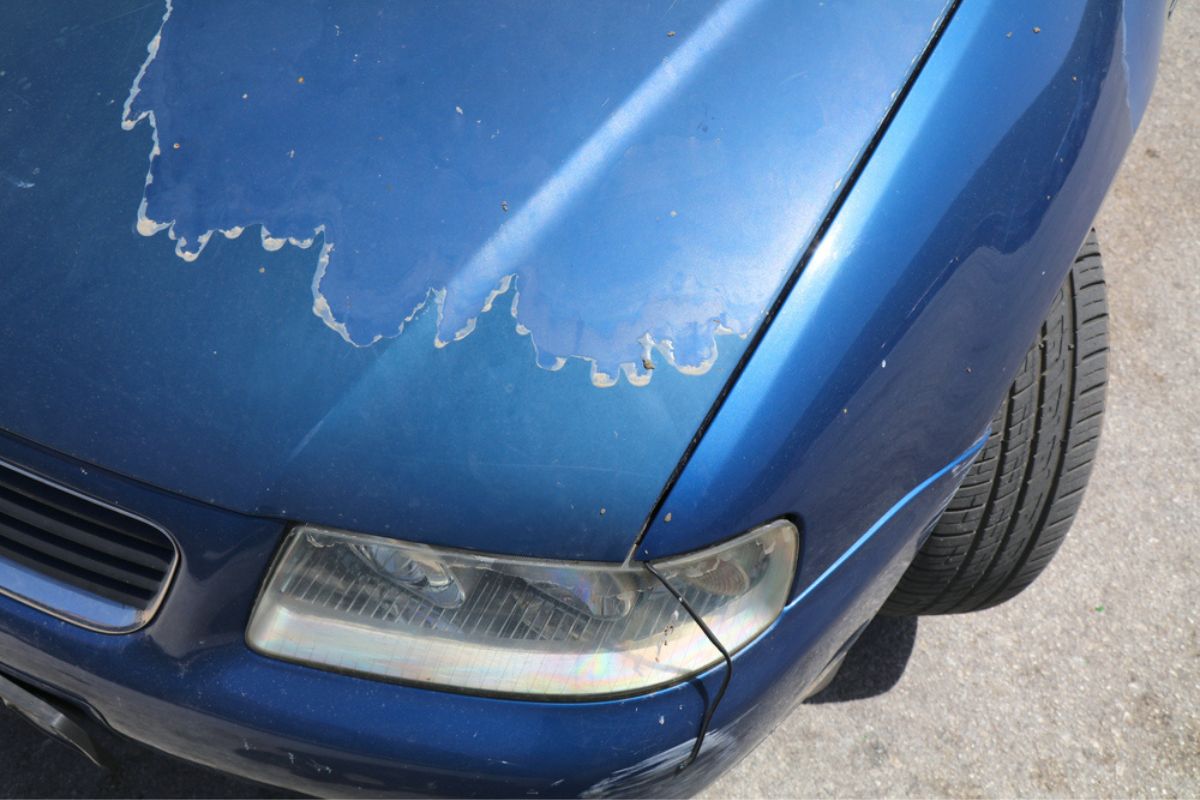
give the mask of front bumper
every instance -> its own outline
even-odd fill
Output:
[[[22,442],[0,437],[0,456],[77,488],[140,510],[181,535],[182,567],[159,616],[141,632],[114,636],[84,630],[8,599],[0,597],[0,669],[85,708],[114,731],[177,756],[263,782],[315,794],[554,795],[652,793],[686,794],[700,788],[766,736],[845,643],[874,613],[910,559],[922,533],[952,493],[976,446],[899,501],[842,559],[792,601],[775,625],[735,658],[734,677],[697,762],[681,773],[675,768],[690,748],[706,704],[721,677],[721,666],[698,679],[640,697],[585,703],[516,701],[430,690],[341,675],[259,656],[246,647],[243,634],[257,586],[285,527],[281,523],[233,514],[160,493],[90,468],[86,470]]]

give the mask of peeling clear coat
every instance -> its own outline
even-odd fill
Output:
[[[877,24],[863,26],[865,7],[759,0],[650,4],[615,15],[607,4],[551,4],[534,16],[520,3],[295,3],[284,26],[259,24],[277,11],[271,2],[203,3],[176,0],[102,23],[135,47],[78,49],[95,63],[73,64],[69,82],[47,52],[39,103],[4,124],[56,168],[6,212],[22,247],[0,253],[12,266],[11,293],[40,292],[39,305],[16,304],[5,322],[26,334],[6,365],[26,378],[0,399],[0,421],[8,429],[155,485],[233,509],[511,554],[622,561],[658,494],[925,44],[946,0],[927,0],[870,11]],[[67,342],[46,333],[47,306],[72,309]],[[70,281],[43,280],[49,266],[71,271]],[[87,389],[68,398],[56,388],[74,379]]]

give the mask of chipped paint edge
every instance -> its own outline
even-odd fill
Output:
[[[136,232],[145,237],[152,237],[164,230],[174,245],[175,256],[189,263],[196,261],[216,232],[231,240],[239,238],[249,226],[259,225],[263,250],[274,253],[289,244],[300,249],[311,249],[319,235],[323,242],[311,284],[313,298],[312,313],[345,341],[356,348],[369,347],[386,338],[395,338],[433,302],[438,317],[433,346],[439,349],[467,337],[475,330],[478,315],[472,317],[448,340],[442,340],[440,333],[447,288],[429,287],[425,297],[401,321],[393,335],[377,334],[365,345],[354,341],[345,323],[337,320],[327,299],[320,290],[335,243],[326,239],[326,225],[318,225],[310,238],[273,237],[263,222],[209,230],[197,237],[195,250],[188,249],[189,241],[175,232],[176,220],[165,222],[154,220],[148,216],[148,188],[153,182],[154,161],[162,154],[156,115],[151,109],[132,116],[132,105],[141,91],[142,80],[159,52],[164,29],[174,10],[174,0],[164,0],[166,8],[157,32],[147,45],[147,56],[136,75],[124,104],[121,123],[122,130],[131,131],[143,120],[148,120],[153,139],[143,191],[137,214]],[[643,350],[642,365],[632,361],[619,362],[614,374],[601,370],[596,358],[579,354],[555,356],[549,365],[544,365],[541,351],[531,330],[518,321],[519,290],[514,289],[519,273],[511,273],[501,277],[486,298],[479,313],[490,313],[497,299],[513,290],[511,312],[517,333],[530,339],[538,368],[559,372],[570,359],[588,362],[590,383],[599,388],[616,387],[622,373],[633,387],[648,386],[653,376],[653,367],[646,369],[645,363],[656,363],[653,356],[656,351],[669,366],[685,375],[697,376],[707,374],[715,364],[719,354],[718,336],[734,336],[745,340],[761,321],[764,312],[743,332],[734,331],[715,318],[711,355],[696,364],[680,364],[675,356],[673,339],[656,339],[647,331],[637,340]],[[754,4],[757,0],[737,0],[738,14],[729,14],[728,5],[722,6],[722,20],[728,28]],[[675,80],[681,76],[675,65],[664,59],[665,73]]]

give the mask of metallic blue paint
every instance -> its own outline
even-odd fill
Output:
[[[716,540],[782,512],[801,516],[809,533],[800,584],[820,574],[890,504],[964,447],[987,425],[1087,233],[1133,133],[1156,58],[1165,9],[1134,10],[1139,23],[1127,27],[1114,4],[1100,1],[1056,6],[1052,14],[1036,4],[969,3],[962,6],[820,245],[664,503],[639,552],[648,559]]]
[[[193,242],[209,227],[264,224],[277,235],[309,235],[318,223],[338,238],[322,283],[335,313],[363,344],[400,321],[428,290],[455,286],[475,312],[503,274],[516,273],[522,322],[556,354],[596,357],[610,373],[629,356],[642,334],[676,339],[683,363],[698,364],[714,318],[743,333],[756,326],[927,42],[947,0],[925,0],[866,11],[867,5],[711,0],[703,3],[642,3],[616,14],[609,6],[552,5],[537,14],[504,4],[383,4],[391,17],[365,31],[361,4],[304,3],[293,27],[256,24],[222,42],[206,38],[246,11],[241,3],[178,3],[129,115],[155,110],[164,137],[147,190],[148,124],[121,131],[122,107],[162,18],[162,8],[26,6],[0,34],[0,51],[13,65],[0,86],[21,96],[0,120],[0,137],[17,156],[4,169],[34,181],[33,189],[0,188],[0,210],[10,235],[0,239],[7,307],[0,324],[0,372],[21,377],[0,394],[0,427],[155,485],[235,510],[513,555],[623,560],[672,470],[746,345],[739,335],[718,336],[720,355],[703,375],[684,375],[659,360],[649,386],[594,387],[588,363],[572,358],[557,373],[538,368],[530,339],[517,333],[503,297],[464,340],[436,349],[433,307],[396,336],[362,348],[348,344],[311,314],[319,247],[263,252],[256,229],[232,241],[216,235],[193,264],[177,259],[164,235],[145,239],[131,232],[144,190],[151,214],[184,218],[178,233]],[[478,277],[473,259],[548,191],[572,195],[541,218],[535,256],[518,255]],[[368,60],[382,59],[389,33],[409,49],[367,72],[339,42],[354,41]],[[479,138],[455,106],[498,122],[500,136]],[[393,99],[376,109],[348,88],[360,79]],[[576,154],[587,153],[587,182],[557,180],[580,170]]]
[[[647,696],[593,703],[536,703],[482,698],[359,679],[267,659],[247,650],[243,632],[255,593],[285,528],[277,516],[317,510],[325,522],[513,552],[620,556],[737,359],[723,356],[705,377],[661,370],[649,387],[592,388],[581,364],[553,373],[535,368],[503,325],[438,351],[411,330],[380,348],[354,350],[292,310],[307,297],[305,254],[288,248],[271,256],[265,280],[256,243],[214,240],[196,265],[161,264],[162,241],[134,239],[121,221],[142,179],[125,174],[146,143],[90,125],[96,82],[128,69],[132,56],[116,47],[81,74],[70,74],[61,59],[29,57],[76,111],[77,138],[34,137],[27,114],[49,124],[67,107],[38,105],[0,117],[0,141],[21,143],[11,158],[40,176],[0,168],[34,188],[0,189],[0,266],[8,299],[0,329],[0,365],[8,382],[0,400],[0,424],[42,444],[0,434],[0,458],[139,513],[173,531],[183,549],[179,573],[159,616],[140,632],[116,637],[84,631],[0,596],[0,667],[91,709],[118,731],[191,759],[277,784],[320,793],[576,794],[597,787],[613,793],[681,794],[698,787],[764,736],[886,597],[949,496],[1109,184],[1149,96],[1165,12],[1164,3],[982,1],[962,3],[843,203],[661,504],[639,552],[647,556],[690,550],[785,513],[800,518],[805,538],[795,597],[774,627],[737,655],[734,676],[699,762],[677,774],[672,759],[688,746],[721,671]],[[591,528],[578,508],[629,500],[612,531]],[[41,179],[58,192],[50,226],[23,207]],[[157,21],[135,14],[121,19],[137,43]],[[67,192],[58,186],[82,168],[94,192]],[[178,492],[269,516],[253,517],[180,496]],[[400,452],[380,442],[418,440],[429,446]],[[599,433],[621,424],[619,445],[601,444]],[[865,15],[863,37],[878,33],[875,15]]]

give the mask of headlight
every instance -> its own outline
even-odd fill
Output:
[[[456,689],[511,695],[573,697],[629,693],[675,682],[715,664],[721,656],[679,602],[642,566],[550,561],[483,555],[304,525],[292,531],[253,612],[247,636],[251,646],[263,654],[342,671]],[[791,523],[780,520],[710,549],[654,563],[656,570],[688,601],[730,653],[749,642],[773,622],[785,603],[795,568],[798,533]]]

